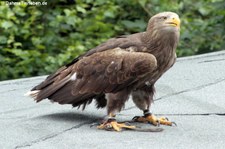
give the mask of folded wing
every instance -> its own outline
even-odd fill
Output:
[[[120,48],[115,48],[104,51],[95,53],[89,56],[84,57],[79,60],[73,64],[67,67],[63,67],[54,74],[50,76],[42,83],[34,88],[32,91],[36,91],[34,96],[35,100],[40,101],[45,98],[48,98],[53,101],[62,104],[72,104],[76,106],[89,101],[98,96],[107,93],[111,93],[115,92],[131,87],[145,76],[150,75],[152,71],[156,68],[157,64],[156,60],[154,56],[148,53],[138,52],[130,52]]]

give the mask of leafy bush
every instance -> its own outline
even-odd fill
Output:
[[[6,2],[0,2],[0,80],[33,76],[47,74],[54,71],[58,67],[69,62],[78,55],[89,49],[90,49],[112,37],[124,34],[129,34],[145,30],[148,19],[153,15],[162,11],[172,11],[176,12],[180,15],[182,22],[180,43],[177,52],[178,56],[183,56],[203,53],[225,49],[225,2],[222,0],[213,0],[197,1],[191,0],[187,1],[173,0],[131,0],[127,1],[123,0],[112,0],[108,1],[104,0],[59,0],[57,1],[47,1],[48,5],[35,6],[29,5],[7,5]]]

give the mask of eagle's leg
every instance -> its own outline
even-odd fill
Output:
[[[156,126],[159,126],[160,124],[165,125],[172,126],[173,124],[177,125],[175,123],[168,120],[169,119],[165,117],[161,117],[157,118],[156,116],[149,112],[149,110],[144,110],[144,116],[137,116],[133,118],[134,121],[139,122],[146,123],[150,123]]]
[[[125,103],[129,96],[129,92],[128,90],[124,90],[119,92],[118,92],[114,94],[112,93],[110,93],[106,94],[107,102],[107,109],[108,117],[106,121],[101,124],[98,128],[101,129],[111,130],[120,131],[123,129],[134,129],[137,127],[129,125],[125,123],[118,123],[115,118],[116,114],[114,113],[120,112],[123,107]]]
[[[115,115],[111,114],[109,114],[109,116],[107,120],[98,126],[96,127],[99,129],[111,130],[120,131],[123,129],[134,129],[137,127],[129,125],[128,125],[125,123],[118,123],[115,118]]]
[[[172,123],[173,124],[177,125],[175,123],[168,120],[169,119],[165,117],[161,117],[157,118],[156,116],[149,112],[150,106],[153,101],[154,90],[154,86],[149,86],[151,87],[147,87],[141,90],[137,90],[132,92],[132,94],[133,100],[135,104],[139,109],[143,111],[144,115],[145,116],[136,116],[132,119],[137,122],[150,123],[156,126],[161,125],[159,124],[165,125],[172,126]]]

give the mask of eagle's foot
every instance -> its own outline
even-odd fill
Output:
[[[125,123],[119,123],[114,119],[108,119],[108,120],[104,122],[98,126],[96,127],[99,129],[101,129],[113,131],[113,130],[116,131],[121,131],[123,129],[134,129],[137,127],[135,126],[128,125]]]
[[[155,115],[151,114],[146,114],[146,115],[141,117],[139,116],[134,117],[133,120],[137,122],[148,123],[150,123],[156,126],[159,126],[160,124],[170,126],[174,125],[172,124],[176,125],[176,123],[174,122],[169,121],[168,118],[164,117],[157,118]]]

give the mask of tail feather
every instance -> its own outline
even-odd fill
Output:
[[[60,77],[58,76],[62,74],[60,73],[64,73],[64,75],[67,75],[71,72],[69,71],[65,71],[66,69],[66,67],[62,67],[59,69],[54,73],[48,76],[45,80],[46,81],[44,81],[38,85],[31,89],[32,90],[40,90],[44,88],[45,88],[50,85],[56,81],[57,77]]]
[[[68,83],[70,80],[71,75],[72,71],[72,67],[62,67],[59,69],[54,73],[48,76],[43,82],[36,86],[32,89],[31,90],[31,91],[26,93],[25,95],[29,96],[33,98],[38,102],[46,98],[48,98],[58,90]]]
[[[35,99],[36,100],[38,95],[40,92],[40,90],[35,90],[33,91],[29,91],[23,95],[25,96],[29,96]]]
[[[58,82],[53,83],[45,88],[43,88],[38,94],[36,99],[38,103],[40,101],[43,99],[47,98],[53,94],[58,90],[68,83],[69,81],[69,76],[67,76],[67,77],[63,79]]]
[[[60,104],[73,104],[71,105],[75,107],[78,106],[83,105],[83,110],[86,106],[86,105],[90,104],[93,99],[95,99],[97,103],[97,108],[101,108],[106,106],[106,101],[104,97],[102,96],[96,97],[97,95],[96,93],[90,92],[88,93],[84,88],[82,92],[80,92],[81,85],[82,87],[85,83],[86,82],[80,83],[81,79],[77,77],[76,70],[75,71],[76,67],[70,64],[70,65],[63,67],[62,67],[54,73],[47,77],[43,82],[36,86],[25,94],[25,96],[29,96],[35,99],[36,102],[39,102],[47,98],[51,101],[53,102],[57,102]],[[104,101],[99,101],[99,100],[103,100]],[[76,59],[74,63],[77,61]],[[92,84],[94,83],[96,82],[92,82]]]

